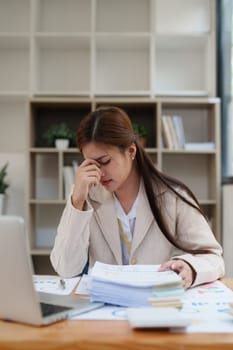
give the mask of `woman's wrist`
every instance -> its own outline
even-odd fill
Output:
[[[80,211],[84,210],[85,202],[87,201],[83,200],[84,201],[76,200],[74,199],[72,195],[71,197],[71,201],[72,205],[76,208],[74,209],[82,210]]]

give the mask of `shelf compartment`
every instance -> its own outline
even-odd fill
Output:
[[[96,0],[96,31],[99,32],[150,32],[150,0],[117,0],[119,1],[111,0]]]
[[[150,37],[147,35],[96,35],[96,67],[95,86],[94,90],[96,95],[132,95],[137,94],[146,95],[150,95]]]
[[[20,94],[29,92],[29,72],[30,68],[29,57],[30,57],[29,50],[29,37],[23,36],[17,35],[19,36],[0,36],[0,93],[11,93]]]
[[[38,32],[61,32],[72,33],[91,32],[91,0],[56,0],[54,4],[54,0],[36,0],[35,23],[35,30]]]
[[[90,66],[91,62],[90,53],[90,36],[72,36],[72,37],[53,35],[55,36],[44,36],[40,35],[35,37],[34,46],[35,52],[34,83],[34,93],[40,95],[79,95],[88,96],[90,93]]]
[[[217,133],[216,129],[218,126],[215,117],[214,104],[206,103],[181,103],[183,104],[175,103],[164,103],[162,109],[162,115],[173,116],[181,116],[183,123],[185,138],[185,143],[193,144],[193,149],[190,150],[190,152],[195,151],[210,153],[215,153],[218,146]],[[206,147],[210,146],[213,145],[213,149],[205,148],[205,143],[207,143]]]
[[[0,0],[0,33],[30,33],[30,0]]]
[[[195,33],[203,33],[211,31],[211,12],[210,8],[211,8],[210,0],[155,0],[155,29],[156,33]],[[174,13],[178,14],[179,18],[175,17]]]
[[[41,153],[30,153],[31,171],[31,178],[35,179],[31,182],[30,193],[30,198],[40,200],[54,200],[59,199],[59,167],[58,154],[54,153],[55,152],[50,153],[46,152],[46,153],[39,152]]]
[[[185,183],[189,187],[199,200],[206,201],[210,200],[214,200],[217,198],[216,177],[216,159],[215,155],[207,154],[190,154],[192,153],[184,154],[172,154],[164,153],[162,159],[162,171],[166,174],[179,180]]]
[[[155,148],[157,147],[158,140],[157,142],[157,126],[156,103],[148,103],[126,102],[117,102],[117,101],[110,103],[106,100],[102,100],[97,103],[97,107],[104,106],[115,106],[123,109],[127,113],[130,118],[132,122],[144,125],[148,131],[148,134],[146,142],[146,147],[153,148],[156,154]]]
[[[205,96],[209,95],[209,69],[208,62],[210,62],[209,51],[210,53],[208,37],[204,35],[196,36],[191,36],[161,35],[156,37],[155,42],[155,75],[153,81],[153,90],[156,95],[192,96]]]
[[[43,137],[43,135],[48,128],[52,125],[57,124],[64,122],[73,130],[76,131],[82,118],[86,116],[91,110],[91,104],[83,102],[84,103],[68,102],[62,101],[58,102],[54,101],[46,102],[42,103],[38,102],[31,102],[31,147],[47,147],[46,141]],[[69,145],[75,148],[77,144]],[[68,150],[71,151],[71,149]]]

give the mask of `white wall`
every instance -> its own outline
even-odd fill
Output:
[[[1,98],[0,103],[0,169],[5,163],[9,163],[8,168],[7,180],[11,186],[7,190],[7,197],[5,209],[5,214],[25,216],[25,183],[27,175],[26,153],[26,149],[28,136],[26,119],[28,106],[28,102],[22,99],[14,100]]]
[[[226,277],[233,277],[233,185],[231,184],[227,184],[223,186],[222,200],[223,199],[222,207],[222,211],[223,233],[223,250],[224,258],[226,266]]]
[[[7,190],[7,193],[4,214],[13,215],[19,215],[24,217],[25,213],[25,180],[26,176],[25,172],[26,168],[25,155],[22,153],[0,153],[0,169],[8,161],[8,171],[7,180],[10,186]]]

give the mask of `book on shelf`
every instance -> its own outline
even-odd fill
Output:
[[[214,150],[216,147],[215,142],[186,142],[184,127],[183,122],[183,118],[176,115],[172,116],[162,115],[162,143],[166,149],[181,149],[195,151],[205,151]]]
[[[105,303],[110,304],[128,307],[141,307],[145,306],[168,307],[182,307],[182,298],[184,294],[181,277],[173,271],[169,270],[162,272],[158,271],[160,265],[112,265],[96,262],[90,274],[91,281],[90,282],[89,291],[92,301],[101,301]]]
[[[178,149],[179,147],[178,143],[178,139],[175,128],[174,127],[173,121],[173,117],[169,116],[166,117],[168,125],[168,126],[170,133],[171,140],[172,144],[172,149]]]
[[[162,128],[162,133],[163,143],[165,147],[166,148],[171,149],[173,148],[173,144],[171,132],[170,127],[168,120],[169,120],[169,116],[164,116],[166,115],[162,116],[161,124]]]
[[[165,146],[165,148],[172,149],[183,149],[185,145],[185,135],[184,131],[183,120],[181,116],[164,116],[166,115],[162,116],[162,135],[163,143]]]
[[[179,148],[183,149],[185,146],[185,134],[183,122],[183,118],[180,116],[174,115],[173,117],[172,115],[172,120],[174,128],[177,138],[178,148]]]

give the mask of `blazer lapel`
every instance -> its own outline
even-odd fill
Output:
[[[141,184],[140,189],[138,206],[137,209],[135,226],[132,243],[131,254],[131,256],[143,240],[147,233],[151,224],[154,219],[153,215],[151,211],[150,207],[145,191],[143,184]]]
[[[93,191],[91,197],[92,201],[92,205],[95,210],[94,214],[97,222],[100,227],[103,234],[111,250],[115,257],[117,264],[122,264],[122,255],[121,248],[120,237],[118,233],[119,231],[114,201],[112,194],[104,190],[102,191],[100,190],[93,195]]]

